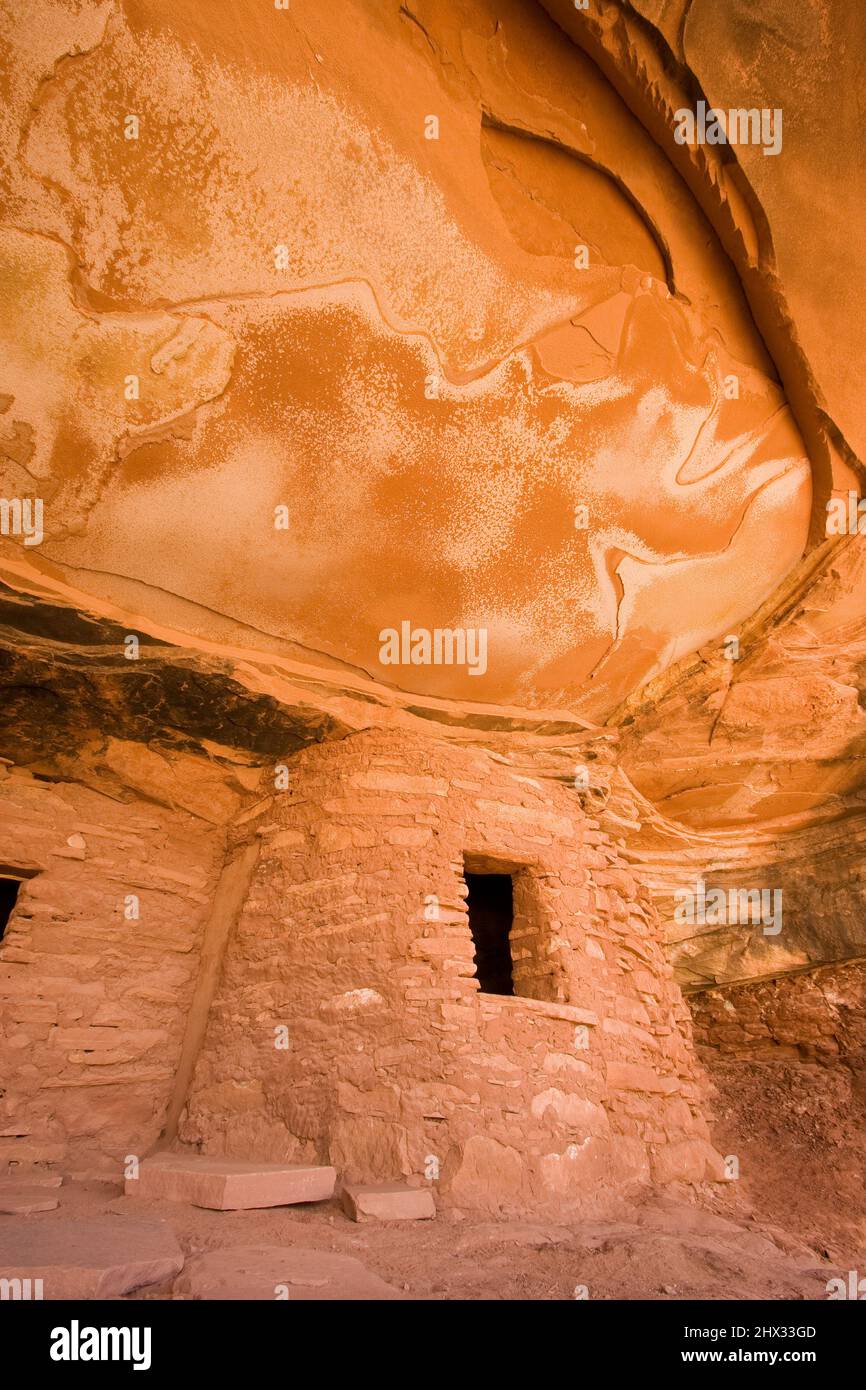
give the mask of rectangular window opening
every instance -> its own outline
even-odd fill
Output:
[[[465,879],[468,889],[467,906],[470,930],[475,949],[475,970],[481,991],[485,993],[514,996],[513,966],[510,937],[514,916],[512,875],[505,873],[479,873],[465,872]]]
[[[21,884],[21,879],[0,876],[0,940],[2,940],[10,917],[16,903]]]

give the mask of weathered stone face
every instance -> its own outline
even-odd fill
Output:
[[[863,955],[866,949],[863,903],[863,760],[866,741],[864,702],[864,538],[856,535],[830,546],[786,591],[780,616],[770,624],[760,616],[742,629],[740,659],[729,661],[719,647],[708,648],[633,704],[621,733],[619,766],[644,797],[644,824],[630,836],[630,855],[651,881],[679,979],[690,988],[772,975]],[[701,879],[725,890],[753,889],[783,895],[783,930],[772,935],[722,919],[689,925],[675,921],[676,894]]]
[[[70,19],[49,13],[41,46],[12,84],[22,123],[6,183],[14,218],[6,234],[8,366],[2,382],[16,439],[4,487],[20,492],[37,479],[45,500],[44,541],[22,551],[27,571],[60,574],[96,603],[108,597],[174,630],[360,669],[379,683],[430,696],[608,711],[649,675],[748,616],[798,559],[806,540],[812,487],[804,446],[720,243],[668,162],[598,71],[541,12],[517,3],[384,7],[376,16],[349,0],[332,13],[302,1],[289,14],[250,3],[225,24],[186,0],[166,27],[157,8],[82,13],[70,47]],[[407,622],[414,633],[484,631],[484,662],[406,654],[389,661],[386,635]],[[49,57],[68,51],[29,109],[27,100]],[[19,16],[11,38],[21,46],[28,31]]]
[[[794,975],[788,979],[749,984],[725,991],[707,990],[694,998],[695,1040],[707,1057],[717,1055],[721,1057],[830,1066],[841,1064],[850,1070],[855,1087],[863,1087],[863,1075],[866,1064],[866,1026],[864,1008],[866,997],[866,969],[862,961],[824,967],[814,972]]]

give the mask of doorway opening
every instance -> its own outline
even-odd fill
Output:
[[[513,921],[513,880],[510,874],[465,872],[465,879],[468,889],[467,906],[470,930],[475,949],[475,971],[482,993],[514,996],[513,965],[510,938]]]

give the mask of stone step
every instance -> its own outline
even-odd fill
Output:
[[[6,1191],[24,1185],[32,1187],[49,1188],[59,1188],[63,1183],[63,1175],[54,1173],[48,1173],[36,1170],[32,1171],[26,1170],[20,1171],[16,1170],[14,1174],[5,1174],[0,1177],[0,1191]]]
[[[328,1200],[334,1193],[336,1170],[328,1166],[283,1165],[190,1154],[164,1153],[155,1155],[140,1162],[138,1178],[126,1178],[124,1191],[129,1196],[189,1203],[196,1206],[216,1210],[246,1210]]]
[[[343,1188],[341,1195],[342,1206],[347,1215],[356,1222],[367,1220],[418,1220],[435,1218],[436,1210],[432,1191],[428,1188],[411,1188],[398,1183],[365,1186],[348,1185]]]
[[[57,1190],[41,1185],[32,1185],[24,1183],[5,1183],[0,1183],[0,1213],[7,1214],[24,1215],[57,1209],[59,1203]]]
[[[84,1220],[52,1219],[38,1222],[9,1216],[0,1223],[0,1277],[12,1282],[11,1298],[56,1300],[116,1298],[132,1290],[172,1278],[183,1267],[183,1254],[168,1224],[130,1220],[115,1216]]]

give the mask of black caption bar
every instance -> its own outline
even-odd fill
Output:
[[[515,1324],[511,1303],[407,1302],[206,1302],[145,1300],[90,1303],[6,1302],[0,1312],[4,1336],[27,1368],[61,1381],[71,1376],[98,1377],[101,1370],[144,1378],[184,1370],[221,1376],[243,1373],[245,1386],[278,1364],[294,1379],[303,1359],[306,1379],[317,1363],[332,1376],[336,1368],[355,1374],[371,1355],[389,1361],[405,1337],[410,1347],[424,1347],[435,1336],[440,1372],[447,1367],[451,1338],[460,1336],[462,1366],[471,1347],[488,1377],[500,1347],[506,1358],[535,1330],[563,1338],[556,1359],[563,1371],[570,1360],[585,1367],[590,1347],[594,1363],[612,1373],[631,1370],[667,1372],[674,1367],[700,1375],[708,1366],[735,1371],[754,1366],[770,1374],[796,1366],[827,1377],[861,1354],[865,1310],[833,1302],[624,1302],[581,1300],[521,1303],[519,1324]],[[423,1356],[417,1369],[421,1380],[431,1363]],[[414,1379],[415,1373],[406,1361],[401,1372]]]

